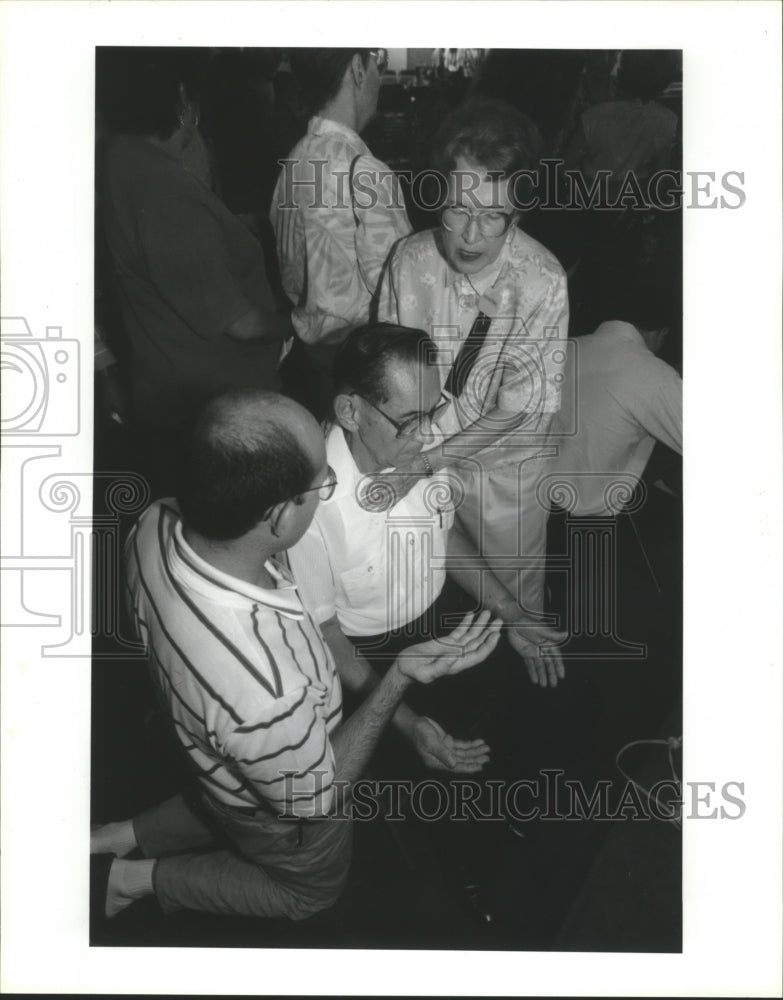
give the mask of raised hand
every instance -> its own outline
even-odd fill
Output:
[[[481,663],[494,649],[500,637],[501,619],[492,619],[490,611],[483,611],[476,616],[471,613],[465,615],[459,626],[443,638],[430,640],[407,648],[400,653],[395,662],[401,673],[411,680],[426,684],[446,675],[455,674]]]

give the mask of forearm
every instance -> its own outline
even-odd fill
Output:
[[[370,664],[358,651],[344,634],[336,616],[321,626],[322,634],[333,655],[341,682],[345,687],[363,701],[377,688],[382,678]],[[400,703],[391,720],[394,725],[406,736],[411,737],[412,725],[418,716],[405,703]]]
[[[529,417],[527,413],[503,411],[499,407],[495,407],[460,432],[444,440],[440,444],[426,452],[426,462],[420,455],[416,462],[423,467],[426,475],[426,463],[427,461],[435,472],[447,467],[456,465],[491,446],[494,440],[521,427]]]
[[[494,573],[487,562],[480,555],[473,544],[464,534],[456,521],[449,532],[446,568],[449,575],[464,590],[478,601],[483,609],[489,610],[506,624],[515,624],[524,616],[518,603]]]
[[[349,789],[362,775],[383,730],[398,707],[402,698],[411,682],[403,676],[396,662],[356,710],[336,731],[331,739],[335,760],[335,779],[343,789]]]

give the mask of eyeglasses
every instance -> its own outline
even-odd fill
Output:
[[[324,502],[330,499],[334,493],[338,480],[335,472],[330,465],[328,467],[327,476],[323,483],[316,487],[312,487],[302,491],[298,494],[296,499],[310,492],[317,492],[320,501]]]
[[[400,422],[391,417],[368,399],[358,393],[354,393],[379,413],[391,424],[395,427],[397,439],[411,436],[421,429],[422,425],[431,425],[437,417],[451,403],[451,398],[443,392],[438,402],[429,412],[416,414]]]
[[[486,238],[500,237],[506,233],[511,225],[515,215],[514,212],[507,213],[496,211],[490,211],[475,213],[470,213],[463,209],[452,207],[442,208],[441,217],[441,223],[444,229],[451,232],[462,233],[468,226],[471,220],[475,220],[482,236]]]
[[[374,50],[369,50],[369,54],[375,58],[379,73],[385,72],[388,67],[389,62],[388,57],[388,53],[386,49],[376,49]]]

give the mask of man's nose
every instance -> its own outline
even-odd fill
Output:
[[[431,420],[424,418],[420,423],[414,435],[416,441],[421,443],[422,448],[427,445],[433,442],[435,436],[434,433]]]
[[[472,244],[477,242],[481,235],[477,218],[473,216],[471,216],[465,229],[463,232],[463,238],[465,243]]]

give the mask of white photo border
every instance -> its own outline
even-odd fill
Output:
[[[45,340],[47,328],[61,328],[63,340],[79,341],[68,361],[81,385],[78,435],[57,429],[39,442],[55,472],[91,473],[93,292],[94,52],[98,45],[154,44],[271,46],[340,44],[431,45],[537,48],[682,48],[684,56],[684,170],[743,173],[746,199],[740,210],[686,208],[684,213],[685,561],[685,781],[744,781],[746,813],[739,821],[683,822],[684,919],[682,955],[629,954],[321,951],[315,961],[299,961],[297,952],[211,949],[90,949],[87,941],[90,724],[89,631],[79,659],[42,658],[45,627],[10,628],[3,635],[3,992],[257,994],[260,988],[279,994],[675,995],[774,996],[780,991],[781,931],[780,419],[781,285],[780,7],[773,3],[667,2],[560,3],[330,2],[31,2],[0,4],[0,176],[2,180],[2,314],[26,319],[33,338]],[[12,476],[22,452],[4,445],[3,554],[21,555],[20,518],[26,502]],[[63,600],[62,581],[50,573],[51,608]],[[48,551],[39,539],[30,559]]]

